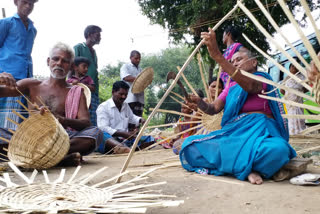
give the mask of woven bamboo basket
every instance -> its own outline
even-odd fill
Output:
[[[149,67],[147,68],[145,68],[136,78],[133,83],[131,91],[133,92],[131,93],[140,93],[144,91],[151,83],[153,79],[154,75],[154,73],[153,68]]]
[[[203,114],[202,119],[202,123],[204,128],[208,131],[213,131],[221,129],[221,122],[223,114],[223,112],[220,112],[220,113],[213,115]]]
[[[11,162],[18,166],[25,168],[30,168],[43,169],[52,167],[59,163],[67,153],[70,147],[68,134],[55,117],[50,112],[45,112],[44,115],[34,114],[19,124],[18,128],[12,137],[9,144],[8,151],[8,157]]]

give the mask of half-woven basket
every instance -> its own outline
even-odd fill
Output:
[[[202,118],[202,122],[203,126],[208,131],[214,131],[220,129],[221,129],[221,122],[223,114],[223,112],[219,112],[218,114],[213,115],[203,114]]]
[[[68,152],[70,146],[69,137],[65,130],[56,118],[49,112],[45,112],[43,116],[38,113],[30,115],[27,119],[20,123],[15,133],[11,138],[8,149],[8,157],[11,162],[18,166],[25,168],[46,169],[54,166],[60,162]]]
[[[91,102],[91,92],[89,88],[84,84],[82,83],[78,83],[77,85],[82,87],[84,89],[83,91],[86,98],[87,105],[88,109],[89,109]]]
[[[153,68],[149,67],[147,67],[137,76],[133,83],[131,91],[133,93],[140,93],[144,91],[151,83],[153,79],[154,75],[154,73]]]

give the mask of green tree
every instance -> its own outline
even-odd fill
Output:
[[[149,18],[153,24],[158,24],[169,30],[169,36],[177,43],[183,41],[185,42],[194,48],[200,41],[200,33],[203,31],[207,31],[208,27],[212,27],[228,12],[233,8],[237,1],[235,0],[151,0],[137,0],[140,6],[143,14]],[[255,44],[258,44],[260,48],[266,51],[270,49],[270,47],[264,36],[255,26],[245,14],[239,8],[234,14],[231,19],[226,20],[216,33],[220,48],[220,50],[223,50],[222,37],[224,28],[229,25],[234,25],[239,27],[241,31],[245,33]],[[252,11],[254,15],[269,33],[273,34],[275,31],[253,0],[244,0],[246,7]],[[273,18],[279,26],[281,26],[289,22],[276,0],[267,1],[267,6]],[[287,4],[290,10],[296,12],[300,2],[299,0],[287,0]],[[212,69],[216,63],[212,61],[208,55],[206,47],[200,50],[207,62],[210,62]],[[312,11],[320,7],[320,0],[307,0]],[[241,37],[239,42],[250,48],[250,45]],[[298,22],[303,25],[305,16]],[[259,61],[263,62],[264,58],[260,58]],[[193,40],[186,39],[191,36]]]

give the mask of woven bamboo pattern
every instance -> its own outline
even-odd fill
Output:
[[[165,200],[161,198],[173,198],[176,196],[170,195],[163,195],[146,188],[166,184],[166,182],[152,183],[145,183],[146,176],[152,172],[163,167],[159,167],[151,169],[132,179],[119,184],[111,185],[107,184],[128,172],[115,176],[107,180],[89,186],[88,182],[108,168],[104,167],[89,175],[75,179],[80,170],[81,166],[78,166],[70,177],[66,180],[66,170],[62,169],[60,175],[56,180],[51,182],[46,171],[42,171],[44,177],[46,182],[35,182],[38,171],[34,170],[30,178],[21,172],[13,163],[9,162],[8,164],[14,172],[28,184],[19,185],[11,181],[8,173],[4,173],[0,180],[6,184],[7,187],[0,185],[0,212],[3,213],[145,213],[148,207],[158,207],[179,206],[184,201]]]
[[[133,83],[131,91],[133,92],[131,93],[140,93],[144,91],[152,82],[154,75],[154,73],[153,68],[149,67],[147,67],[137,76]]]
[[[316,103],[320,104],[320,74],[318,74],[316,78],[316,80],[314,84],[312,92],[313,92],[315,99]]]
[[[202,118],[202,122],[203,126],[206,130],[206,131],[210,131],[209,132],[221,129],[221,122],[223,114],[223,112],[220,112],[220,113],[213,115],[211,115],[203,114]]]
[[[55,117],[50,113],[45,111],[44,115],[40,115],[39,113],[30,115],[26,120],[19,124],[18,128],[10,141],[8,149],[8,156],[9,160],[18,166],[25,168],[30,168],[43,169],[53,167],[61,161],[67,153],[69,149],[69,137],[65,130]]]

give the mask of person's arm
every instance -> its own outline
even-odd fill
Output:
[[[135,78],[135,77],[130,74],[130,72],[128,72],[127,64],[125,64],[121,67],[120,72],[120,76],[122,80],[129,82],[134,82]]]
[[[211,104],[207,103],[201,98],[200,97],[193,94],[191,96],[190,94],[190,99],[195,102],[196,102],[198,106],[203,112],[207,114],[212,115],[219,113],[224,107],[225,103],[221,100],[219,98],[215,99],[215,101]]]
[[[82,91],[79,104],[79,108],[78,112],[77,117],[76,119],[70,119],[65,117],[57,116],[58,119],[61,124],[65,127],[69,127],[79,131],[90,126],[91,126],[90,117],[88,109],[86,104],[86,100],[85,96]]]
[[[16,97],[21,95],[18,91],[18,90],[22,93],[26,95],[30,94],[29,93],[29,84],[35,80],[29,79],[24,79],[17,82],[16,81],[11,74],[4,72],[2,73],[0,73],[0,97]]]
[[[91,92],[95,92],[95,84],[93,80],[90,76],[87,76],[87,82],[86,86],[90,89]]]
[[[219,50],[216,40],[216,35],[214,31],[210,28],[209,27],[209,32],[202,32],[200,37],[204,39],[204,44],[206,44],[210,55],[212,59],[214,59],[230,77],[234,80],[246,91],[251,94],[256,94],[261,92],[262,90],[262,83],[242,75],[240,71],[237,71],[237,68],[230,63],[230,62],[225,59]]]

